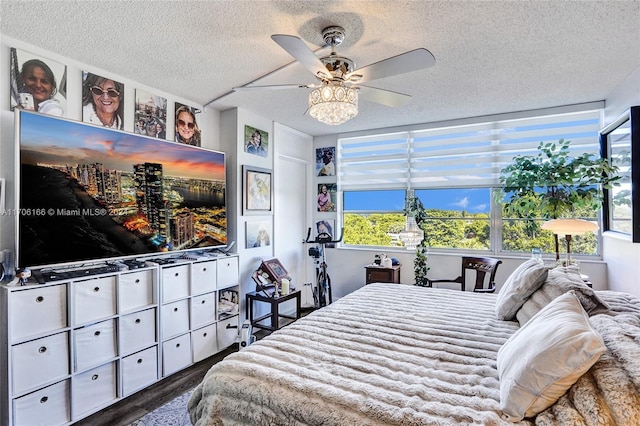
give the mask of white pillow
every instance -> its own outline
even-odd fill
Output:
[[[498,293],[495,308],[496,317],[501,320],[515,320],[517,312],[524,303],[545,281],[548,274],[548,270],[543,263],[535,259],[531,258],[517,267],[507,280]]]
[[[592,328],[587,315],[574,292],[570,291],[555,299],[541,310],[535,316],[508,339],[498,352],[497,364],[500,381],[500,406],[504,418],[514,423],[526,417],[532,417],[555,403],[600,357],[606,350],[602,337]]]

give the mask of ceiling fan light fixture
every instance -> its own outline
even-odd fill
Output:
[[[340,85],[326,83],[320,87],[313,90],[309,95],[309,111],[311,116],[323,123],[330,125],[337,125],[342,124],[356,116],[358,113],[358,93],[357,89]]]

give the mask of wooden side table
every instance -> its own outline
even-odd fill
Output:
[[[401,265],[393,265],[391,268],[387,268],[373,264],[365,266],[366,274],[366,280],[365,285],[373,282],[377,282],[400,283],[400,271]]]
[[[251,292],[246,295],[247,314],[252,326],[271,331],[276,330],[300,318],[301,314],[301,290],[295,290],[284,296],[276,297],[270,297],[258,292]],[[295,315],[286,315],[279,312],[279,304],[292,299],[296,299],[296,310]],[[267,303],[270,305],[270,312],[254,319],[254,302]],[[279,320],[282,318],[286,319],[282,322]],[[265,320],[269,320],[267,324]]]

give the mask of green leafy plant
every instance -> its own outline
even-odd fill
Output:
[[[425,238],[416,248],[416,256],[414,262],[415,285],[425,287],[429,286],[427,275],[430,268],[428,262],[428,256],[427,239]],[[422,223],[427,220],[427,215],[423,205],[419,198],[408,195],[404,212],[407,215],[413,215],[419,228],[423,229]]]
[[[597,211],[602,207],[603,197],[603,188],[609,188],[618,185],[619,176],[614,176],[619,167],[610,165],[607,160],[585,153],[575,157],[570,156],[570,141],[561,139],[557,142],[539,143],[537,155],[524,155],[514,157],[512,164],[502,169],[499,179],[503,187],[499,190],[494,192],[497,202],[503,204],[503,211],[507,216],[525,219],[528,234],[534,236],[540,225],[535,219],[573,218],[581,211]],[[555,241],[557,251],[558,243],[556,234]]]

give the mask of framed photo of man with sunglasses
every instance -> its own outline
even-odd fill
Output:
[[[175,141],[181,143],[196,146],[201,146],[201,133],[195,115],[201,111],[197,109],[177,102],[175,104]]]
[[[103,77],[89,72],[83,71],[82,105],[83,104],[82,114],[84,122],[120,130],[124,128],[123,116],[124,108],[124,84],[113,80],[107,77]]]

